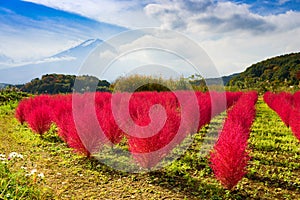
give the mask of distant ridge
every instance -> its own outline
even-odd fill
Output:
[[[207,85],[219,85],[220,83],[220,79],[221,81],[222,80],[224,85],[227,85],[228,84],[230,80],[239,75],[239,73],[234,73],[234,74],[226,76],[222,76],[221,79],[219,78],[208,78],[205,80]]]

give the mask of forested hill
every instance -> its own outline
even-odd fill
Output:
[[[263,87],[270,88],[286,86],[294,86],[299,84],[300,78],[300,53],[292,53],[290,54],[284,55],[272,58],[266,60],[253,65],[246,69],[247,70],[234,77],[229,81],[228,85],[233,86],[237,86],[240,88],[259,88]]]
[[[68,93],[73,92],[73,90],[74,84],[76,79],[77,83],[77,84],[81,84],[82,89],[83,90],[78,92],[84,92],[89,91],[94,88],[95,83],[98,82],[98,84],[96,90],[99,91],[109,91],[110,83],[105,80],[99,80],[98,78],[91,76],[86,75],[82,76],[69,75],[57,74],[48,74],[42,76],[41,79],[37,78],[32,80],[31,82],[27,83],[25,85],[21,85],[17,86],[19,87],[21,91],[36,94],[49,94]]]

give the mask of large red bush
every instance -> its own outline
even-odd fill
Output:
[[[153,136],[145,138],[128,136],[128,141],[129,149],[133,156],[136,161],[143,167],[149,169],[156,166],[158,162],[162,160],[176,145],[180,143],[185,136],[183,132],[179,133],[180,120],[180,116],[174,111],[168,110],[168,115],[167,119],[163,128]],[[180,138],[178,134],[183,134]],[[144,133],[140,133],[142,135]]]
[[[213,150],[210,155],[211,167],[216,177],[221,183],[225,188],[231,190],[242,178],[246,173],[246,169],[247,163],[250,158],[247,151],[247,141],[249,137],[250,128],[253,121],[255,117],[255,104],[257,100],[257,93],[253,92],[249,92],[242,95],[233,107],[228,113],[226,120],[225,118],[224,126],[215,145]]]

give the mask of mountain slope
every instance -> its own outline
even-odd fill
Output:
[[[102,41],[98,39],[90,39],[72,48],[52,56],[35,62],[15,67],[11,67],[3,69],[0,69],[0,83],[17,84],[23,84],[29,82],[33,79],[41,76],[47,74],[51,74],[55,73],[60,74],[77,74],[79,70],[81,65],[92,50],[98,45],[102,43]]]
[[[229,81],[229,85],[233,86],[234,85],[241,87],[262,87],[266,83],[270,86],[274,87],[279,86],[298,85],[300,80],[300,52],[298,53],[293,53],[285,55],[279,56],[265,60],[251,66],[245,70],[245,71],[234,77]]]
[[[92,50],[98,45],[102,43],[103,41],[99,39],[90,39],[83,42],[77,46],[74,47],[59,53],[52,56],[52,58],[57,58],[70,57],[74,57],[78,58],[83,56],[86,57],[91,51]]]

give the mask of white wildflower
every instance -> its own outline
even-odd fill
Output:
[[[13,158],[19,158],[23,159],[23,155],[21,154],[16,153],[18,152],[11,152],[8,157],[9,160]]]
[[[36,175],[42,179],[45,177],[43,173],[38,173],[40,174]]]
[[[8,157],[10,158],[14,158],[17,157],[18,153],[15,152],[11,152]]]
[[[32,169],[29,174],[25,174],[25,176],[29,176],[34,175],[37,171],[37,169]]]
[[[5,161],[6,159],[6,155],[4,154],[0,154],[0,161]]]
[[[18,158],[23,159],[23,155],[22,154],[18,154],[17,157]]]

